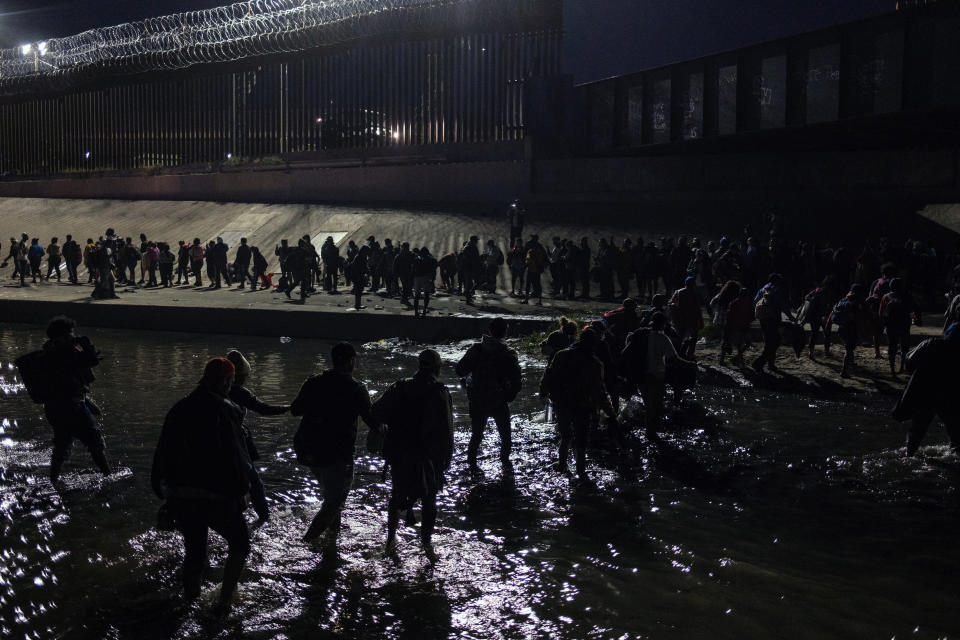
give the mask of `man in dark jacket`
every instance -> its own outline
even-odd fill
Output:
[[[291,299],[291,293],[299,284],[300,290],[300,298],[302,302],[306,300],[309,287],[308,276],[308,254],[307,250],[301,241],[298,245],[290,250],[286,257],[285,270],[290,274],[287,286],[284,292],[287,297]]]
[[[242,353],[236,350],[232,350],[227,354],[227,358],[235,367],[235,378],[228,397],[240,408],[242,426],[249,455],[252,463],[260,459],[259,454],[254,442],[248,425],[244,423],[247,409],[262,416],[275,416],[285,413],[290,410],[290,405],[270,405],[259,400],[245,385],[251,371],[251,366]],[[266,500],[264,486],[258,470],[252,464],[250,481],[251,485],[250,492],[251,503],[261,522],[267,521],[269,517],[269,510]]]
[[[105,441],[100,427],[94,417],[99,414],[99,409],[86,395],[94,378],[90,369],[99,363],[98,353],[87,338],[75,336],[76,322],[64,316],[58,316],[49,323],[46,333],[49,339],[43,346],[44,367],[47,373],[47,391],[44,403],[45,415],[54,432],[54,444],[51,457],[50,478],[53,483],[58,481],[63,465],[68,456],[74,439],[79,440],[88,448],[95,463],[104,475],[109,475],[111,470],[105,456]]]
[[[361,302],[368,275],[368,266],[367,261],[371,251],[367,245],[362,245],[347,265],[347,272],[353,285],[352,292],[355,300],[354,309],[358,311],[367,308]]]
[[[394,259],[394,272],[400,283],[400,288],[401,302],[405,304],[409,304],[409,300],[412,293],[414,256],[410,249],[409,243],[403,242],[398,253]]]
[[[939,416],[950,439],[950,446],[955,453],[960,450],[960,400],[956,391],[960,382],[960,369],[957,365],[960,354],[960,324],[956,323],[947,328],[943,338],[931,338],[924,341],[909,354],[906,368],[912,375],[892,415],[899,421],[912,420],[906,440],[906,450],[908,457],[915,454],[935,417]]]
[[[328,236],[321,247],[320,256],[323,263],[323,282],[324,290],[330,293],[334,294],[338,293],[337,289],[338,281],[338,271],[340,263],[340,255],[339,250],[334,241],[332,236]]]
[[[396,536],[401,510],[410,510],[419,499],[422,503],[421,543],[430,562],[436,561],[431,539],[437,515],[437,495],[444,482],[444,473],[452,463],[453,443],[452,399],[445,385],[438,379],[442,361],[436,351],[428,349],[420,353],[418,371],[414,377],[396,382],[374,403],[372,410],[375,417],[388,426],[384,455],[391,471],[391,494],[388,510],[388,530],[386,547],[388,554],[396,549]]]
[[[311,377],[305,381],[291,407],[291,415],[303,417],[293,442],[299,463],[309,467],[319,482],[324,493],[324,500],[321,508],[312,521],[304,537],[305,542],[321,536],[329,527],[332,531],[331,541],[335,541],[339,532],[340,516],[353,481],[355,444],[358,418],[362,417],[369,427],[375,429],[380,426],[372,416],[369,395],[365,386],[353,378],[356,362],[356,349],[345,341],[334,346],[331,352],[332,369]]]
[[[600,340],[593,329],[587,328],[581,334],[580,339],[569,348],[556,353],[541,379],[540,394],[543,399],[550,398],[556,410],[558,427],[561,437],[558,468],[563,474],[568,471],[567,461],[571,440],[575,445],[575,456],[577,473],[582,478],[586,477],[585,455],[589,426],[593,416],[602,411],[615,421],[616,415],[604,385],[604,367],[594,353]]]
[[[215,285],[212,287],[217,289],[221,288],[221,279],[228,287],[231,283],[231,280],[228,269],[228,256],[229,246],[225,243],[221,237],[217,237],[214,247],[212,263],[215,280]]]
[[[420,315],[420,302],[423,298],[422,315],[427,316],[430,296],[435,290],[435,282],[438,262],[424,245],[416,255],[413,266],[414,290],[414,305],[415,317]]]
[[[468,461],[472,471],[477,469],[477,457],[488,419],[492,417],[496,424],[501,440],[500,458],[505,470],[509,468],[511,445],[511,416],[508,403],[514,400],[522,387],[522,375],[516,352],[506,347],[503,343],[507,333],[507,322],[502,318],[496,318],[490,322],[488,335],[483,336],[482,341],[471,346],[456,366],[457,375],[466,380],[465,385],[468,394],[472,433],[468,449]]]
[[[251,284],[251,288],[255,288],[255,283],[249,271],[252,255],[246,237],[240,239],[240,245],[238,246],[234,262],[234,268],[236,277],[239,282],[238,289],[245,289],[245,280],[250,280]]]
[[[152,487],[160,499],[165,499],[184,540],[185,553],[183,571],[184,596],[190,602],[200,595],[201,575],[206,563],[208,530],[212,528],[226,540],[228,546],[219,605],[228,610],[250,547],[249,532],[243,514],[251,470],[251,465],[241,424],[240,409],[227,398],[236,370],[226,358],[214,358],[207,363],[199,386],[186,397],[175,404],[166,417],[153,460]]]
[[[74,240],[70,234],[66,234],[66,241],[63,246],[63,256],[66,266],[70,283],[74,284],[78,284],[77,268],[82,261],[82,252],[79,244]]]
[[[478,247],[479,239],[477,236],[471,236],[467,243],[464,244],[461,253],[461,270],[463,275],[464,289],[464,296],[467,303],[471,303],[473,299],[475,290],[481,271],[481,261]]]

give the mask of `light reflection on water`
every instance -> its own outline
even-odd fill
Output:
[[[488,431],[480,480],[468,476],[462,455],[468,439],[465,399],[448,369],[458,415],[457,460],[441,500],[436,568],[426,564],[411,530],[404,533],[398,560],[382,557],[387,489],[380,460],[365,455],[361,438],[357,478],[335,554],[302,544],[299,539],[317,507],[316,482],[295,463],[291,447],[295,418],[251,418],[274,518],[253,533],[253,549],[235,612],[224,625],[209,616],[210,589],[198,608],[185,608],[178,599],[179,537],[151,529],[158,505],[149,489],[149,466],[160,423],[169,406],[193,387],[206,358],[239,347],[254,366],[252,386],[265,400],[290,401],[305,376],[325,364],[329,343],[214,336],[94,331],[89,333],[105,357],[93,395],[104,410],[109,453],[121,472],[104,481],[91,471],[86,452],[76,446],[60,493],[46,481],[50,434],[40,407],[31,403],[7,363],[42,342],[39,329],[9,327],[0,331],[0,386],[4,391],[0,460],[0,629],[2,637],[84,637],[171,638],[245,635],[266,638],[348,637],[601,638],[638,637],[933,637],[957,634],[960,625],[952,615],[960,557],[956,546],[958,461],[941,446],[926,448],[922,459],[904,461],[898,451],[902,431],[883,416],[890,399],[869,396],[830,403],[752,389],[702,387],[684,412],[672,415],[663,445],[616,452],[601,437],[590,455],[593,484],[576,483],[551,471],[555,437],[532,393],[538,376],[537,363],[526,360],[527,386],[517,407],[513,478],[500,474],[495,429]],[[416,345],[381,344],[364,349],[358,374],[377,394],[396,376],[413,372]],[[444,360],[454,361],[467,345],[442,345]],[[219,566],[225,547],[211,535],[212,565]]]

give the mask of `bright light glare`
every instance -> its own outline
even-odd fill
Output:
[[[397,140],[400,138],[400,134],[398,131],[394,131],[392,135],[393,139]]]
[[[89,159],[91,155],[91,153],[90,151],[86,151],[84,155],[85,159]]]
[[[45,55],[48,49],[48,45],[46,41],[45,41],[38,43],[38,47],[39,55],[41,56]]]
[[[26,44],[21,46],[21,51],[23,56],[24,55],[25,56],[30,54],[32,50],[32,45],[30,44]]]
[[[317,123],[322,123],[322,119],[323,118],[319,117],[315,119]]]
[[[227,159],[231,159],[232,157],[232,153],[227,153],[226,156]]]

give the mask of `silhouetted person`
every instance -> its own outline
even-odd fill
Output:
[[[417,501],[421,501],[422,507],[421,542],[425,553],[432,563],[436,558],[431,539],[437,515],[437,495],[444,482],[444,473],[452,462],[453,440],[452,399],[444,384],[438,379],[442,361],[436,351],[428,349],[420,353],[418,370],[414,377],[395,382],[373,405],[373,415],[388,426],[384,450],[384,456],[391,472],[391,494],[388,509],[388,528],[386,548],[388,554],[396,549],[396,535],[401,511],[412,509]]]
[[[400,283],[400,294],[402,303],[408,304],[412,293],[414,256],[410,249],[409,243],[403,242],[400,247],[400,249],[394,259],[394,272]]]
[[[825,344],[825,352],[829,353],[830,340],[833,325],[837,325],[837,334],[844,347],[844,353],[841,377],[849,377],[855,361],[856,348],[861,337],[869,332],[863,328],[874,324],[873,319],[867,317],[868,313],[865,303],[865,290],[862,284],[853,284],[846,296],[835,305],[826,321]]]
[[[919,309],[907,289],[905,280],[895,277],[890,284],[890,292],[884,295],[880,302],[879,309],[879,319],[888,335],[888,359],[891,374],[897,375],[896,357],[899,350],[901,356],[900,373],[905,370],[906,360],[910,345],[910,335],[912,323],[915,317],[919,320]]]
[[[368,272],[367,259],[370,250],[367,245],[363,245],[354,255],[347,265],[346,271],[353,286],[352,291],[355,300],[354,309],[358,311],[367,308],[361,304],[362,297],[366,284]]]
[[[430,297],[435,290],[435,282],[438,263],[436,259],[431,255],[427,247],[422,247],[414,260],[413,269],[414,304],[415,316],[419,316],[421,312],[420,301],[423,300],[422,311],[423,316],[427,315]]]
[[[194,286],[203,286],[202,277],[204,261],[206,254],[206,250],[202,244],[200,238],[195,238],[188,251],[190,262],[192,272],[195,278]]]
[[[229,246],[225,243],[221,237],[217,237],[216,242],[211,249],[213,254],[212,261],[213,271],[215,282],[212,288],[221,289],[221,279],[224,285],[230,286],[231,282],[228,267],[228,256]]]
[[[655,312],[652,316],[649,328],[640,329],[630,334],[621,358],[621,365],[630,384],[639,390],[644,404],[646,434],[649,439],[655,439],[663,414],[666,389],[666,367],[672,361],[690,362],[681,359],[678,355],[673,343],[664,332],[667,322],[666,316],[660,312]]]
[[[477,284],[481,273],[481,260],[478,245],[480,239],[476,236],[471,236],[468,241],[463,247],[461,253],[461,263],[460,268],[463,275],[463,292],[465,300],[468,304],[472,302]]]
[[[500,436],[500,459],[505,468],[510,464],[511,440],[511,416],[508,403],[514,401],[522,386],[522,376],[517,354],[503,343],[507,333],[507,322],[500,317],[490,321],[488,334],[483,336],[481,342],[472,345],[455,367],[457,375],[464,379],[468,397],[472,431],[468,452],[468,462],[472,470],[477,468],[477,457],[488,419],[493,418]]]
[[[58,282],[61,281],[60,267],[62,260],[62,251],[58,242],[58,238],[54,237],[51,241],[46,250],[48,267],[45,279],[49,281],[52,274],[55,274]]]
[[[248,425],[243,423],[248,410],[263,416],[273,416],[285,413],[290,409],[290,405],[270,405],[259,400],[245,385],[251,371],[251,366],[241,352],[232,349],[227,355],[227,359],[235,366],[235,377],[228,396],[240,409],[241,421],[244,431],[245,441],[251,462],[255,463],[260,457]],[[269,519],[269,510],[266,501],[264,485],[256,467],[252,464],[250,482],[250,496],[252,505],[260,520],[265,521]]]
[[[238,289],[245,289],[245,281],[249,280],[251,283],[251,289],[255,289],[256,284],[249,271],[252,257],[251,250],[247,242],[247,238],[244,237],[240,239],[240,244],[237,248],[234,263],[235,274],[239,283]]]
[[[234,379],[235,367],[226,358],[214,358],[207,363],[197,388],[173,406],[166,416],[153,460],[152,487],[159,497],[166,500],[175,522],[183,536],[185,552],[182,577],[185,599],[193,602],[200,594],[202,573],[206,565],[208,529],[213,529],[226,540],[228,547],[219,602],[220,607],[228,610],[250,547],[249,531],[244,517],[245,497],[250,487],[251,464],[242,427],[240,409],[227,397]]]
[[[82,252],[79,244],[74,240],[70,234],[66,234],[66,239],[62,251],[68,274],[69,283],[78,284],[77,267],[82,263]]]
[[[934,417],[939,415],[950,438],[952,448],[956,453],[960,448],[960,396],[957,391],[960,380],[960,324],[956,323],[947,328],[943,338],[932,338],[924,341],[909,354],[906,368],[912,375],[892,415],[900,421],[913,420],[906,439],[907,455],[915,455]]]
[[[86,337],[77,337],[75,333],[76,323],[63,315],[51,319],[46,330],[48,340],[42,347],[42,366],[46,376],[43,393],[44,413],[54,432],[50,469],[51,482],[58,482],[65,461],[68,457],[74,439],[78,440],[88,448],[95,463],[103,474],[108,475],[112,472],[105,456],[105,442],[102,431],[95,418],[100,412],[96,405],[86,396],[94,379],[91,369],[99,364],[99,354]]]
[[[785,314],[791,321],[795,322],[787,297],[782,275],[775,273],[770,275],[768,283],[758,291],[754,299],[755,309],[755,315],[760,324],[764,342],[764,347],[760,356],[751,364],[757,372],[761,372],[766,364],[772,371],[776,369],[775,361],[777,352],[781,343],[780,327],[782,322],[782,315]]]
[[[328,236],[325,240],[320,252],[320,257],[323,263],[323,284],[324,290],[330,293],[337,293],[338,281],[338,272],[340,261],[340,255],[339,250],[332,236]]]
[[[604,385],[604,367],[594,353],[600,339],[592,329],[588,328],[582,332],[579,340],[570,347],[556,353],[541,379],[540,388],[541,398],[545,400],[549,397],[552,401],[556,411],[558,429],[561,437],[558,468],[563,474],[568,471],[568,459],[571,440],[575,445],[576,471],[581,478],[586,477],[586,447],[591,418],[601,410],[614,420],[615,413]]]
[[[341,512],[352,484],[354,472],[354,457],[358,418],[362,417],[370,428],[379,428],[371,413],[371,405],[367,388],[352,377],[356,364],[356,351],[350,343],[341,342],[334,346],[331,352],[332,369],[311,377],[305,381],[291,407],[292,416],[303,416],[293,442],[299,463],[309,467],[319,482],[323,493],[323,503],[320,510],[313,519],[304,537],[305,542],[315,539],[330,528],[332,534],[329,539],[334,542],[339,532]]]
[[[258,247],[254,246],[251,249],[253,265],[253,272],[251,282],[251,291],[256,291],[259,284],[264,289],[270,289],[270,282],[266,276],[267,263],[266,258],[263,256]]]

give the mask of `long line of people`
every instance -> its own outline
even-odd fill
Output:
[[[472,302],[477,292],[503,294],[541,305],[545,294],[553,299],[610,301],[632,297],[644,303],[661,293],[670,296],[679,291],[675,305],[685,317],[674,320],[680,330],[692,334],[700,329],[695,303],[722,321],[737,290],[730,282],[754,296],[768,284],[767,273],[781,274],[775,303],[788,310],[810,305],[814,313],[803,318],[822,320],[811,332],[819,336],[824,318],[815,318],[825,300],[836,304],[855,283],[865,288],[870,311],[879,313],[879,303],[895,277],[903,281],[906,294],[921,308],[940,308],[960,296],[960,247],[942,253],[916,239],[899,244],[882,237],[877,245],[868,240],[856,251],[846,242],[824,247],[801,241],[789,242],[775,224],[765,244],[747,227],[740,242],[725,237],[716,242],[682,236],[645,242],[643,238],[601,238],[595,252],[586,236],[577,241],[555,236],[547,247],[536,234],[523,237],[523,222],[510,221],[511,246],[504,252],[493,238],[484,243],[474,234],[459,249],[435,256],[428,248],[385,239],[382,244],[372,235],[360,244],[350,238],[343,250],[328,236],[318,250],[307,234],[292,243],[285,239],[272,250],[279,264],[279,273],[268,272],[268,257],[243,237],[234,249],[219,237],[204,244],[199,237],[172,245],[139,235],[139,242],[118,236],[111,227],[99,239],[80,244],[68,235],[62,247],[56,237],[44,248],[38,238],[11,238],[6,262],[14,265],[13,277],[22,283],[61,277],[61,266],[66,268],[68,281],[79,284],[78,271],[86,266],[88,283],[95,284],[94,297],[115,297],[114,284],[157,286],[204,286],[204,274],[211,288],[230,286],[273,289],[289,296],[298,288],[301,300],[321,290],[336,294],[345,285],[355,295],[355,308],[362,308],[361,297],[367,291],[413,303],[416,314],[428,313],[430,296],[436,293],[437,275],[444,291]],[[960,315],[960,304],[955,304],[953,315]],[[505,285],[497,289],[502,271]],[[591,295],[594,283],[600,295]],[[882,325],[870,337],[883,333]]]

